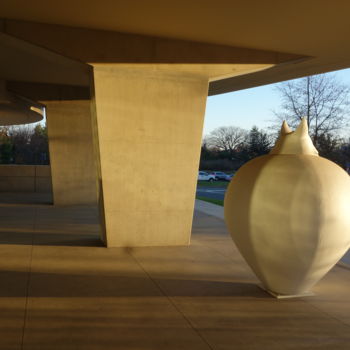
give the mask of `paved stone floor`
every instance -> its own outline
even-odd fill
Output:
[[[2,205],[0,207],[0,350],[21,349],[113,350],[214,349],[274,350],[295,349],[350,349],[350,270],[337,266],[314,288],[315,297],[286,300],[275,300],[256,286],[257,281],[239,254],[227,233],[222,220],[199,212],[195,213],[191,246],[123,249],[102,247],[98,241],[97,209],[88,207],[64,208],[41,205]]]

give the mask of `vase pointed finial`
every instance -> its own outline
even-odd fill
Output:
[[[301,136],[308,136],[308,125],[306,117],[303,117],[299,125],[295,131],[295,134],[299,134]]]
[[[300,123],[298,127],[294,132],[290,130],[288,124],[284,121],[281,129],[280,136],[276,142],[275,146],[273,148],[270,152],[270,154],[295,154],[314,155],[318,155],[318,153],[312,142],[312,141],[308,133],[308,124],[306,118],[302,118]]]
[[[286,135],[291,133],[292,131],[289,126],[286,120],[284,120],[282,124],[282,126],[280,132],[281,135]]]

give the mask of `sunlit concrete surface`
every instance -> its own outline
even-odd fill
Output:
[[[159,67],[137,69],[129,66],[121,68],[117,65],[104,65],[94,67],[95,92],[96,96],[96,119],[99,138],[99,149],[104,212],[106,227],[106,242],[107,247],[185,245],[189,243],[190,237],[202,133],[208,85],[208,80],[201,77],[189,77],[177,71],[165,73],[160,71]]]
[[[45,205],[12,205],[0,205],[1,232],[0,239],[0,349],[114,349],[279,349],[350,349],[350,270],[336,266],[313,290],[317,296],[290,300],[276,300],[257,287],[257,281],[231,241],[222,220],[197,211],[195,215],[191,245],[182,247],[104,248],[99,242],[99,227],[96,207],[57,207]]]

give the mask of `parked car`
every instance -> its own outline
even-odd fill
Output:
[[[223,181],[231,181],[231,180],[234,175],[234,174],[230,173],[232,174],[227,174],[223,172],[221,172],[217,171],[219,172],[215,172],[209,173],[215,177],[215,180],[220,181],[218,180]]]
[[[228,181],[232,181],[231,180],[234,175],[235,174],[226,174],[226,179],[224,180]]]
[[[213,182],[215,180],[215,176],[211,174],[207,174],[209,173],[203,171],[199,171],[198,177],[198,181],[206,181]]]
[[[212,172],[211,175],[213,175],[215,178],[215,180],[227,181],[227,174],[223,173],[225,172],[216,171],[214,172]]]

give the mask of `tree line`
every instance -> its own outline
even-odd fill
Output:
[[[203,139],[200,162],[200,170],[211,170],[234,171],[238,169],[243,164],[251,159],[261,155],[267,154],[270,150],[272,145],[272,139],[270,135],[262,130],[259,130],[255,125],[250,131],[234,126],[223,126],[214,130]]]
[[[48,143],[47,128],[38,123],[35,127],[28,125],[20,126],[2,127],[0,130],[0,164],[18,164],[41,165],[46,165],[50,163],[49,156]]]
[[[349,106],[350,102],[349,98],[350,88],[338,81],[335,75],[321,74],[278,84],[275,88],[280,95],[281,101],[280,109],[274,112],[274,118],[268,131],[259,129],[255,126],[249,131],[234,126],[220,127],[214,130],[203,139],[200,163],[200,170],[212,170],[235,171],[244,163],[257,156],[267,154],[274,144],[283,120],[287,121],[290,126],[295,129],[304,116],[308,123],[310,136],[320,155],[336,163],[349,172],[350,168],[350,140],[349,133],[344,132],[349,125],[350,113]]]
[[[349,124],[349,98],[350,88],[338,81],[334,75],[323,74],[277,84],[275,89],[280,94],[281,104],[279,110],[274,112],[274,117],[271,126],[267,131],[255,126],[248,130],[233,126],[220,127],[214,130],[204,138],[201,151],[200,170],[212,170],[235,171],[243,164],[251,159],[268,153],[274,144],[283,119],[294,129],[300,122],[301,118],[306,117],[311,137],[320,155],[333,161],[349,171],[350,165],[350,135],[343,132]],[[49,164],[49,158],[47,128],[38,123],[35,127],[30,125],[6,127],[0,128],[0,164]]]
[[[249,131],[238,127],[230,126],[226,127],[220,127],[214,130],[203,139],[200,162],[200,170],[209,171],[215,170],[228,171],[235,171],[246,162],[256,157],[269,153],[275,142],[277,137],[276,133],[272,133],[254,126]],[[325,133],[318,136],[317,142],[315,144],[320,156],[324,157],[336,163],[350,173],[350,138],[346,139],[329,133]]]

